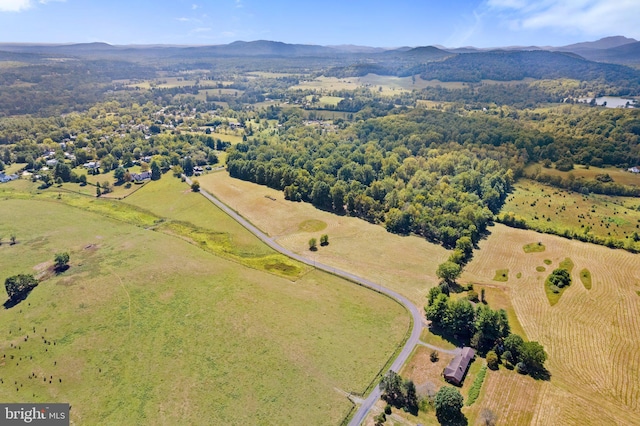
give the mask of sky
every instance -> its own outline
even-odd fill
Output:
[[[139,44],[203,45],[230,43],[237,40],[271,40],[292,43],[330,45],[348,44],[383,47],[439,45],[449,47],[474,46],[478,47],[519,46],[559,46],[616,35],[622,35],[640,40],[640,0],[395,0],[391,1],[369,0],[145,0],[0,0],[0,42],[59,43],[103,42],[120,45]]]

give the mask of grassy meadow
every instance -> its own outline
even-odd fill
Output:
[[[352,406],[342,392],[363,392],[402,340],[410,321],[401,306],[375,293],[312,269],[294,279],[246,266],[204,250],[181,235],[172,235],[160,229],[164,223],[185,223],[198,230],[227,233],[239,250],[261,255],[268,252],[243,229],[233,227],[212,204],[199,204],[200,195],[180,190],[168,175],[131,196],[133,205],[63,193],[61,200],[50,190],[38,195],[24,180],[3,185],[0,204],[4,219],[0,224],[0,234],[16,233],[18,244],[10,245],[5,238],[0,246],[0,279],[19,273],[33,273],[48,276],[19,306],[0,310],[0,379],[0,400],[27,402],[62,401],[72,403],[71,420],[76,424],[201,424],[203,417],[216,424],[338,424]],[[70,269],[59,275],[51,273],[54,252],[70,251]],[[144,194],[159,189],[164,196]]]
[[[526,175],[534,174],[554,176],[559,176],[564,179],[568,179],[571,174],[576,178],[583,178],[587,180],[596,180],[596,176],[607,174],[612,178],[613,182],[623,185],[636,186],[640,186],[640,175],[631,173],[623,169],[609,168],[601,168],[593,166],[587,168],[584,166],[576,166],[572,171],[561,171],[554,168],[546,168],[539,164],[534,163],[525,168]]]
[[[635,231],[640,235],[640,200],[632,197],[617,197],[594,194],[585,195],[548,186],[526,179],[521,179],[515,185],[515,190],[508,198],[502,209],[503,213],[513,212],[517,217],[524,219],[527,225],[535,229],[549,229],[561,234],[565,229],[581,234],[590,233],[599,237],[623,240],[627,244],[633,243],[631,237]],[[640,243],[636,243],[636,247],[640,248]]]
[[[231,178],[224,171],[205,175],[198,179],[203,189],[215,195],[277,241],[281,245],[295,252],[316,260],[348,271],[384,285],[405,295],[418,306],[424,305],[427,291],[439,282],[435,274],[438,264],[446,260],[449,254],[446,249],[415,236],[401,236],[387,232],[382,226],[374,225],[358,218],[337,215],[319,210],[308,203],[301,203],[284,200],[283,192],[253,183]],[[322,234],[329,235],[329,246],[319,247],[317,251],[309,251],[308,242],[310,238],[319,239]],[[308,228],[309,221],[314,221],[315,227]]]

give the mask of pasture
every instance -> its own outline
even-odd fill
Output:
[[[198,179],[202,188],[216,196],[286,248],[315,260],[350,272],[378,283],[402,293],[418,306],[423,306],[429,289],[437,284],[439,280],[435,274],[438,265],[446,260],[449,254],[446,249],[415,236],[401,236],[387,232],[384,228],[354,217],[342,216],[319,210],[310,204],[285,200],[282,192],[260,185],[232,178],[224,171],[205,175]],[[329,246],[319,247],[317,251],[309,251],[308,242],[311,237],[319,238],[323,234],[329,234]],[[322,222],[326,225],[321,231],[309,232],[303,225],[310,220]]]
[[[608,174],[614,182],[623,185],[640,186],[640,174],[635,174],[622,169],[612,168],[601,168],[593,166],[588,167],[576,165],[574,169],[566,172],[558,170],[554,168],[546,168],[539,164],[535,163],[527,166],[524,171],[528,175],[533,174],[555,176],[559,176],[564,179],[568,179],[571,174],[576,178],[583,178],[587,180],[595,180],[598,175]]]
[[[640,301],[636,293],[640,288],[640,255],[529,231],[513,229],[498,224],[490,229],[491,235],[480,243],[473,259],[462,274],[461,282],[485,283],[506,290],[527,338],[542,343],[549,355],[546,365],[552,375],[549,382],[534,382],[531,387],[519,382],[532,380],[509,371],[509,378],[489,373],[485,391],[496,389],[485,398],[481,395],[479,407],[495,407],[500,418],[511,419],[512,410],[518,410],[518,417],[504,424],[516,424],[629,425],[636,424],[640,414]],[[573,283],[563,294],[557,304],[550,306],[545,293],[544,282],[550,270],[563,266],[569,268],[568,257],[573,264],[572,273]],[[490,280],[498,266],[510,270],[509,278],[503,285]],[[524,253],[522,247],[533,241],[540,241],[547,249],[543,252]],[[587,267],[590,272],[591,290],[581,285],[580,272]],[[545,260],[552,260],[546,272],[539,272],[535,269],[545,264]],[[491,384],[500,377],[500,384]],[[520,278],[514,277],[514,273],[521,273]]]
[[[295,282],[226,260],[178,238],[99,213],[112,210],[112,201],[91,200],[92,205],[108,205],[88,211],[57,201],[53,193],[33,194],[31,199],[16,199],[27,195],[4,191],[0,204],[4,218],[0,232],[16,232],[18,245],[0,245],[0,280],[17,273],[49,269],[55,252],[67,249],[71,254],[70,269],[39,284],[24,302],[11,309],[0,311],[0,352],[7,356],[0,361],[0,399],[4,401],[36,402],[63,401],[72,403],[71,419],[74,424],[199,424],[205,417],[212,423],[338,424],[352,406],[341,392],[363,392],[402,339],[410,322],[401,306],[375,293],[313,269]],[[205,226],[235,235],[248,231],[217,228],[215,208],[208,204],[199,218],[211,217]],[[182,202],[187,198],[203,198],[197,194],[185,193]],[[163,200],[181,196],[172,191]],[[197,215],[182,218],[198,222]]]
[[[589,233],[602,238],[612,238],[624,241],[626,245],[634,242],[631,238],[634,232],[640,233],[640,200],[632,197],[616,197],[594,194],[585,195],[548,186],[526,179],[521,179],[515,185],[515,190],[507,199],[501,211],[505,213],[513,212],[517,217],[524,219],[528,226],[534,229],[549,230],[559,233],[568,230],[581,234]]]

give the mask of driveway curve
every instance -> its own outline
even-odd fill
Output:
[[[336,275],[385,295],[395,300],[403,306],[412,314],[412,329],[411,334],[399,354],[389,368],[397,373],[409,357],[414,347],[418,344],[423,326],[423,317],[421,311],[405,297],[394,291],[371,281],[348,272],[307,258],[293,252],[281,246],[235,211],[211,194],[201,188],[200,193],[211,202],[230,216],[270,247],[279,252],[298,261],[329,273]],[[372,407],[382,395],[378,384],[361,405],[349,423],[349,426],[357,426],[361,424]],[[192,180],[185,176],[185,181],[191,186]]]

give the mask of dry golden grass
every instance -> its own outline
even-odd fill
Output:
[[[640,417],[640,298],[635,294],[640,288],[640,256],[621,251],[528,231],[512,229],[502,225],[491,227],[491,235],[480,243],[480,248],[463,274],[463,280],[488,283],[495,272],[495,265],[522,272],[521,279],[511,279],[505,284],[492,283],[493,287],[507,288],[516,313],[528,338],[542,342],[549,355],[547,366],[552,376],[551,381],[540,384],[541,393],[536,403],[533,396],[524,399],[531,408],[536,407],[530,422],[534,424],[613,424],[626,425],[637,424]],[[554,269],[569,256],[575,265],[572,275],[574,282],[579,280],[579,271],[588,267],[592,277],[592,290],[586,290],[582,285],[572,285],[555,306],[549,306],[544,289],[545,274],[535,270],[546,259],[552,259]],[[520,391],[507,398],[503,393],[513,391],[507,385],[481,399],[480,407],[503,399],[511,404],[523,399]],[[523,253],[522,246],[532,241],[540,241],[547,247],[544,253]],[[511,409],[505,406],[498,411],[500,416],[510,415]],[[523,386],[523,392],[534,388]]]
[[[541,389],[544,383],[535,380],[528,376],[523,376],[511,371],[502,368],[497,371],[488,370],[482,387],[479,399],[464,411],[469,421],[469,425],[481,424],[479,414],[484,408],[491,410],[498,416],[497,425],[528,425],[532,423],[536,408],[539,404]],[[548,422],[542,424],[562,424],[560,423]]]
[[[423,306],[426,302],[425,296],[430,288],[437,284],[438,280],[435,274],[438,265],[447,259],[449,253],[441,247],[414,236],[404,237],[389,233],[384,228],[353,217],[341,216],[319,210],[307,203],[300,203],[284,200],[282,192],[263,186],[231,178],[225,173],[213,173],[198,178],[201,186],[218,197],[232,208],[238,211],[260,229],[276,239],[279,244],[295,252],[323,263],[343,269],[393,289],[405,295],[418,306]],[[323,234],[329,234],[329,245],[312,252],[308,250],[308,240],[313,237],[318,239]],[[320,221],[327,224],[326,228],[314,233],[302,230],[309,221]]]

